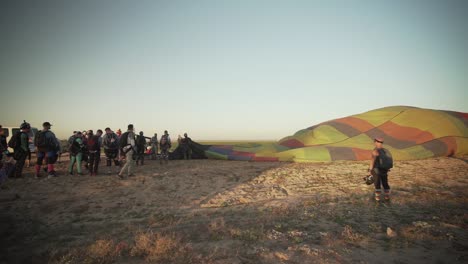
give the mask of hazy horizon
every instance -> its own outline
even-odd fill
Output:
[[[66,138],[75,130],[112,128],[126,130],[127,124],[133,123],[137,131],[144,131],[147,136],[168,130],[173,138],[186,132],[195,140],[277,140],[315,124],[388,106],[403,105],[432,109],[468,112],[468,2],[464,1],[170,1],[46,1],[3,1],[0,11],[0,30],[2,37],[0,44],[0,83],[3,109],[0,122],[4,126],[18,126],[24,119],[39,129],[43,121],[50,121],[58,137]]]

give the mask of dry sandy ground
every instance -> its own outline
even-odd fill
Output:
[[[172,161],[165,167],[154,161],[149,161],[143,166],[137,167],[136,176],[121,181],[115,175],[81,176],[65,176],[66,162],[58,167],[61,176],[51,179],[33,179],[31,169],[27,169],[25,178],[9,180],[0,190],[0,229],[1,235],[0,263],[468,263],[468,164],[466,158],[445,158],[398,162],[389,177],[393,192],[391,201],[376,203],[372,198],[372,188],[362,182],[368,162],[337,162],[320,164],[264,163],[206,160]]]

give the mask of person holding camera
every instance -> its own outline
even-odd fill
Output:
[[[384,199],[389,201],[390,197],[390,187],[388,183],[388,173],[393,166],[393,159],[390,151],[383,147],[384,140],[381,138],[375,138],[374,143],[375,147],[372,152],[372,156],[368,171],[374,178],[375,194],[375,200],[380,202],[380,197],[382,193],[382,186],[384,191]]]

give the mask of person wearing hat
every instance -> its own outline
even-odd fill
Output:
[[[383,138],[375,138],[374,143],[375,147],[372,152],[372,156],[368,171],[375,179],[374,183],[375,189],[375,200],[380,202],[380,197],[382,193],[382,186],[384,190],[384,199],[389,201],[390,197],[390,187],[388,183],[388,173],[391,167],[393,167],[393,160],[390,151],[382,147],[384,142]]]
[[[23,122],[20,126],[20,130],[17,135],[13,135],[18,138],[18,140],[16,145],[14,149],[14,157],[16,161],[15,168],[15,178],[19,178],[22,177],[22,173],[25,163],[27,156],[28,158],[29,148],[29,138],[28,134],[30,131],[30,124],[26,122]]]
[[[135,164],[134,155],[136,152],[136,144],[135,139],[134,128],[133,124],[129,124],[127,132],[123,133],[120,139],[121,143],[119,144],[120,146],[124,145],[121,149],[121,154],[124,154],[125,156],[126,161],[124,165],[120,171],[118,175],[120,178],[124,178],[124,174],[125,172],[127,177],[132,176],[133,176],[133,172]]]
[[[35,166],[36,178],[40,177],[40,169],[43,163],[44,157],[47,162],[47,171],[49,177],[55,177],[56,173],[54,169],[54,165],[57,159],[57,151],[59,151],[59,147],[57,143],[58,141],[54,133],[50,129],[52,125],[48,122],[43,122],[43,129],[37,133],[34,140],[34,144],[37,150],[37,161]]]
[[[119,138],[108,126],[105,130],[105,133],[103,137],[103,145],[106,158],[106,165],[108,169],[108,174],[111,174],[111,170],[112,160],[117,168],[120,164],[118,160]]]

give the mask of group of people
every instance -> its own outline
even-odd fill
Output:
[[[83,175],[82,164],[88,171],[91,176],[97,176],[101,155],[101,149],[103,149],[109,174],[112,174],[112,164],[116,169],[115,173],[120,177],[124,178],[133,175],[135,165],[144,165],[144,154],[149,154],[152,159],[160,158],[160,164],[167,164],[169,159],[169,150],[172,146],[168,130],[164,131],[164,135],[159,140],[156,132],[151,139],[144,136],[143,132],[135,134],[133,125],[129,124],[125,133],[118,129],[116,133],[108,127],[103,131],[99,128],[95,134],[93,130],[83,131],[74,131],[68,140],[70,159],[68,170],[69,175],[74,175],[75,166],[77,175]],[[27,156],[30,154],[29,147],[29,134],[31,127],[29,123],[24,122],[20,125],[20,129],[7,143],[0,125],[0,165],[7,175],[12,175],[17,178],[21,177]],[[55,165],[61,151],[60,142],[51,130],[52,123],[44,122],[40,131],[34,136],[34,145],[36,149],[37,161],[35,167],[35,177],[40,178],[42,165],[47,173],[49,177],[56,177]],[[188,145],[191,141],[185,132],[185,140],[179,140],[180,144]],[[151,148],[149,153],[145,152],[148,145],[146,139],[150,139]],[[13,148],[14,153],[9,153],[8,147]],[[2,161],[5,155],[5,162]]]
[[[11,136],[11,138],[7,144],[2,130],[0,148],[2,152],[1,160],[5,155],[7,158],[7,163],[14,163],[13,173],[9,172],[8,175],[12,174],[18,178],[22,176],[22,172],[27,158],[30,156],[29,141],[29,135],[31,128],[30,124],[24,121],[20,126],[20,131]],[[40,172],[42,165],[46,166],[44,169],[51,177],[56,176],[54,165],[58,158],[61,151],[60,143],[53,132],[50,129],[52,125],[48,122],[43,122],[43,129],[37,133],[34,139],[34,143],[36,150],[37,161],[35,167],[36,177],[40,177]],[[8,147],[13,148],[14,152],[9,154]]]
[[[95,134],[90,130],[81,132],[76,130],[69,140],[70,163],[68,170],[70,176],[74,174],[73,170],[75,165],[78,175],[82,174],[81,166],[84,160],[91,176],[97,176],[102,148],[106,157],[106,165],[110,175],[112,163],[118,168],[117,174],[121,179],[133,175],[134,167],[139,164],[143,165],[145,152],[147,144],[143,131],[135,136],[134,126],[130,123],[126,132],[122,134],[119,128],[116,134],[109,128],[105,128],[105,135],[99,128]],[[29,123],[23,122],[20,126],[20,131],[13,136],[7,144],[1,124],[0,128],[0,183],[14,171],[14,177],[21,177],[23,168],[29,153],[29,134],[31,127]],[[375,187],[375,200],[380,201],[382,193],[385,200],[390,200],[390,187],[388,183],[388,173],[393,166],[393,161],[390,150],[383,148],[383,138],[374,138],[375,147],[372,152],[371,161],[367,172]],[[56,176],[54,165],[60,153],[60,143],[54,133],[50,130],[52,125],[48,122],[43,122],[43,129],[35,135],[34,142],[36,149],[37,161],[35,167],[35,175],[39,179],[42,165],[47,165],[44,169],[50,178]],[[169,150],[172,146],[170,137],[166,129],[158,144],[158,138],[156,132],[150,140],[151,148],[150,154],[153,159],[158,156],[158,149],[160,149],[160,162],[167,164],[169,157]],[[178,142],[185,159],[191,159],[191,140],[185,132],[184,137],[178,136]],[[8,147],[14,148],[14,153],[9,153]]]

